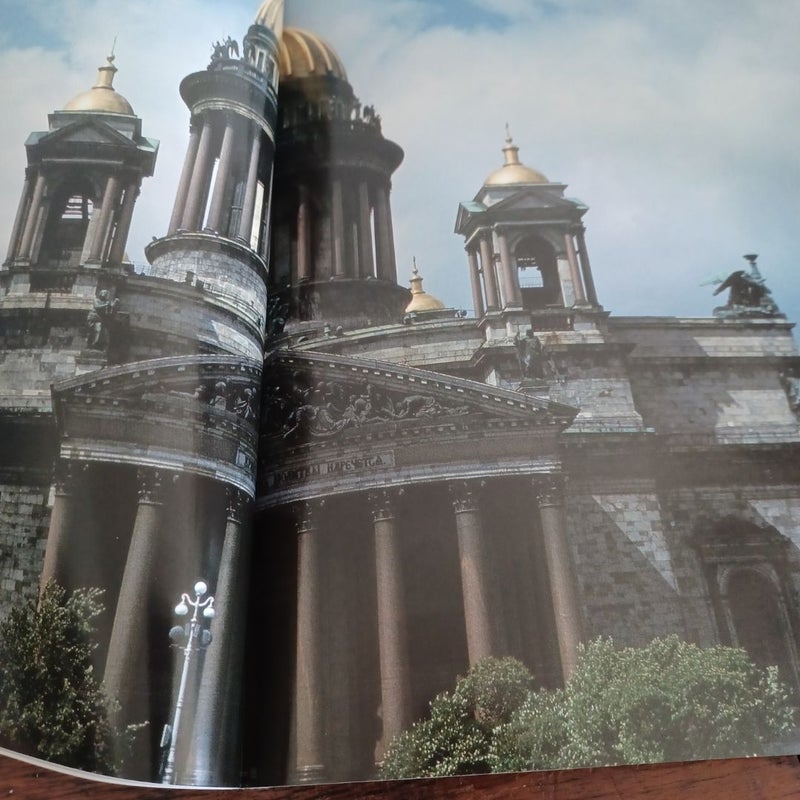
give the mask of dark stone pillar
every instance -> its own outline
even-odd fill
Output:
[[[373,276],[375,271],[373,251],[373,240],[371,220],[371,211],[369,186],[366,180],[362,180],[359,185],[359,215],[358,230],[359,276],[363,278]]]
[[[30,180],[26,174],[20,199],[9,242],[9,246],[7,254],[7,263],[10,263],[17,257],[19,241],[22,233],[22,228],[28,204],[30,200],[31,188]]]
[[[577,232],[578,251],[580,258],[582,272],[586,288],[587,298],[589,303],[594,306],[599,305],[588,256],[588,252],[585,240],[585,229],[581,226]]]
[[[227,118],[224,130],[213,192],[211,199],[207,226],[216,233],[220,233],[230,180],[236,135],[235,134],[235,121],[232,116]]]
[[[67,586],[69,579],[68,557],[71,549],[70,538],[75,525],[76,510],[76,500],[74,495],[79,467],[70,461],[60,461],[57,466],[54,487],[54,500],[51,515],[43,566],[40,578],[40,593],[51,579],[62,586]]]
[[[510,307],[522,307],[522,300],[518,272],[513,262],[508,242],[507,234],[502,230],[498,232],[498,241],[500,253],[503,278],[503,283],[505,290],[505,306]]]
[[[253,228],[258,180],[258,171],[260,160],[262,132],[260,126],[252,125],[252,137],[245,193],[238,237],[250,245]]]
[[[120,709],[113,717],[120,723],[141,722],[148,717],[150,706],[150,685],[147,665],[147,629],[149,613],[151,583],[157,566],[158,541],[162,517],[162,488],[163,474],[151,469],[140,469],[138,473],[139,487],[139,501],[115,613],[104,676],[104,686],[110,701],[119,701]],[[133,765],[137,776],[145,769],[144,765]]]
[[[216,615],[211,626],[213,640],[206,651],[198,696],[198,705],[195,717],[192,753],[186,774],[191,775],[193,785],[208,786],[237,785],[240,773],[241,710],[246,600],[248,592],[249,528],[245,516],[249,499],[237,489],[229,488],[227,492],[227,516],[225,534],[216,585],[213,592]]]
[[[332,183],[332,211],[331,215],[332,225],[333,271],[334,277],[344,277],[347,272],[345,260],[345,231],[342,182],[340,178],[333,178]]]
[[[567,258],[570,270],[570,274],[572,281],[575,301],[575,305],[585,305],[586,299],[583,284],[578,266],[578,261],[572,234],[568,233],[564,235]]]
[[[168,229],[168,235],[175,233],[181,224],[185,209],[190,185],[195,167],[201,133],[201,128],[192,123],[189,142],[180,178],[175,202]]]
[[[116,175],[109,175],[103,197],[101,210],[97,225],[94,231],[87,262],[102,262],[106,255],[110,229],[112,225],[113,217],[119,198],[120,184]]]
[[[298,541],[296,676],[296,736],[295,779],[302,784],[322,781],[325,773],[324,756],[324,713],[322,649],[321,596],[322,554],[317,527],[320,503],[307,503],[302,507],[297,529]]]
[[[126,188],[119,219],[114,236],[108,259],[111,264],[121,264],[124,258],[125,252],[125,248],[130,229],[136,200],[139,194],[139,186],[138,181],[134,180]]]
[[[480,237],[479,243],[481,258],[481,266],[483,274],[486,293],[486,300],[487,310],[492,310],[497,311],[500,307],[500,302],[495,271],[491,239],[489,234],[485,234]]]
[[[395,283],[397,279],[393,237],[393,229],[391,215],[388,186],[378,186],[375,190],[375,232],[377,257],[376,270],[376,275],[379,279]]]
[[[297,281],[306,281],[312,278],[311,269],[311,203],[308,188],[301,184],[298,188],[299,197],[297,217]]]
[[[27,217],[22,235],[21,243],[18,252],[18,258],[32,260],[32,251],[36,232],[41,215],[43,197],[46,186],[46,178],[41,172],[38,176],[34,187],[33,194],[27,213]]]
[[[534,487],[537,493],[545,555],[549,574],[551,595],[563,677],[565,682],[575,669],[577,658],[577,647],[583,638],[582,614],[574,565],[569,545],[564,513],[563,488],[560,480],[553,478],[542,482],[534,481]]]
[[[382,732],[376,753],[377,759],[381,760],[391,739],[407,727],[411,721],[410,669],[407,648],[406,605],[401,561],[400,540],[395,514],[395,497],[391,491],[381,491],[370,494],[374,526],[376,565],[379,655],[381,686]]]
[[[498,620],[493,616],[491,574],[479,509],[478,486],[464,481],[450,484],[457,529],[468,652],[470,667],[485,657],[496,655],[496,639],[495,626]]]
[[[473,248],[467,248],[469,264],[471,285],[475,315],[479,318],[484,315],[485,309],[480,278],[480,272],[478,264],[477,254]]]
[[[187,194],[183,217],[180,226],[183,230],[192,231],[198,230],[202,225],[213,160],[212,146],[213,142],[213,126],[210,119],[204,119],[200,139]]]

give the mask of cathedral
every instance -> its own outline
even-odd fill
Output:
[[[453,198],[453,248],[464,247],[463,278],[472,288],[473,310],[464,313],[427,293],[416,264],[408,276],[396,264],[391,205],[392,178],[405,157],[375,106],[361,104],[338,53],[318,33],[284,26],[281,0],[265,0],[243,39],[216,43],[209,63],[180,83],[192,128],[171,216],[146,248],[148,267],[138,274],[125,248],[141,184],[156,168],[158,143],[113,84],[116,69],[110,57],[92,86],[49,115],[47,130],[29,135],[24,183],[0,280],[0,610],[36,595],[51,579],[68,588],[101,587],[106,611],[98,627],[97,666],[120,723],[150,722],[127,774],[158,781],[164,742],[175,750],[177,781],[200,786],[371,779],[391,739],[426,712],[429,701],[483,657],[512,655],[528,665],[540,686],[557,688],[575,669],[578,644],[603,635],[633,646],[670,633],[697,644],[744,646],[758,665],[777,665],[785,682],[800,694],[800,359],[789,322],[772,299],[753,255],[718,288],[721,304],[709,318],[616,317],[602,305],[593,281],[587,206],[566,194],[567,186],[526,165],[508,130],[501,150],[482,153],[488,175],[471,199]],[[213,639],[195,660],[180,735],[173,717],[180,657],[168,643],[175,601],[200,577],[214,596]]]

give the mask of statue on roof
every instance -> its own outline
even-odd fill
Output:
[[[715,308],[713,312],[714,316],[726,318],[735,317],[769,317],[779,315],[779,310],[756,264],[757,255],[753,254],[744,255],[749,264],[749,272],[745,270],[737,270],[723,280],[714,292],[714,297],[725,290],[729,290],[728,300],[725,306]]]

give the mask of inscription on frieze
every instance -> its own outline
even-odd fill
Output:
[[[342,477],[367,473],[378,470],[394,467],[395,463],[394,452],[389,451],[338,459],[334,458],[276,471],[266,474],[264,484],[265,490],[275,490],[291,485],[323,478]]]

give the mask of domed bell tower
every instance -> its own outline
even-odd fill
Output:
[[[275,148],[275,123],[277,115],[278,45],[282,30],[283,0],[265,0],[241,44],[230,38],[215,43],[208,68],[189,75],[181,82],[180,93],[191,113],[190,137],[167,235],[152,242],[146,249],[151,276],[197,286],[220,312],[214,329],[219,332],[219,345],[226,351],[259,358],[263,347],[267,298],[267,263],[269,243],[270,195]],[[232,324],[224,320],[232,313],[236,321]],[[205,336],[198,328],[198,340]]]
[[[590,265],[582,219],[588,208],[578,200],[565,197],[566,184],[552,182],[540,172],[520,162],[518,148],[508,133],[503,147],[504,164],[489,175],[474,200],[460,203],[454,231],[465,238],[476,317],[497,320],[501,327],[508,316],[519,317],[523,325],[530,319],[535,329],[561,328],[569,325],[576,316],[602,310],[598,303]]]
[[[330,45],[310,31],[285,29],[280,52],[281,80],[274,199],[273,243],[270,268],[270,288],[275,309],[287,322],[287,331],[321,327],[324,322],[349,327],[401,320],[410,296],[407,289],[398,286],[390,203],[391,176],[403,159],[401,147],[383,137],[380,117],[373,106],[360,104],[339,58]]]
[[[70,292],[83,269],[102,268],[118,272],[132,272],[125,250],[135,204],[143,177],[152,176],[159,142],[142,137],[141,122],[126,99],[114,90],[113,83],[116,70],[113,54],[99,70],[96,85],[72,98],[64,107],[49,116],[49,131],[31,133],[26,143],[28,166],[4,266],[17,273],[30,271],[30,291]]]

